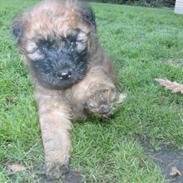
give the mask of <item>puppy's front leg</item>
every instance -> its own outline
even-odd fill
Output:
[[[64,176],[69,170],[69,163],[71,144],[70,134],[71,128],[71,124],[69,114],[69,109],[64,103],[60,104],[57,99],[54,100],[52,96],[49,101],[49,97],[47,98],[42,98],[42,99],[38,101],[39,111],[39,118],[41,130],[45,156],[45,162],[46,174],[48,179],[57,179],[60,177]]]
[[[112,75],[104,70],[104,66],[96,66],[92,68],[91,68],[88,73],[84,80],[82,80],[79,84],[75,86],[73,91],[74,91],[73,95],[76,101],[80,102],[81,100],[84,105],[84,110],[87,115],[88,112],[88,114],[99,117],[110,117],[114,112],[120,108],[124,101],[126,97],[126,95],[119,92],[116,87]]]

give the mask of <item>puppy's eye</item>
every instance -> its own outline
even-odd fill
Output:
[[[87,43],[87,37],[86,33],[82,32],[78,33],[77,37],[77,41],[85,43],[86,41]]]
[[[73,46],[76,42],[76,36],[71,35],[69,36],[68,36],[66,40],[67,42],[67,44],[70,44],[68,45]]]
[[[81,52],[86,49],[86,44],[82,42],[77,41],[76,44],[76,49],[79,51],[77,52]]]
[[[81,52],[86,49],[87,41],[87,35],[85,33],[81,32],[80,32],[77,37],[76,43],[76,47],[79,52]]]
[[[50,40],[40,40],[38,43],[39,47],[44,51],[48,51],[46,50],[51,49],[55,48],[55,44],[54,41]]]

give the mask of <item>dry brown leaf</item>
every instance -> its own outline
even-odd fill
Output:
[[[25,166],[18,164],[12,164],[7,166],[8,170],[14,173],[18,172],[23,171],[26,169]]]
[[[181,92],[179,93],[183,94],[183,84],[180,84],[176,82],[173,82],[169,80],[159,79],[155,79],[160,85],[165,87],[167,89],[171,90],[172,93],[176,93]]]
[[[177,168],[178,167],[172,167],[170,172],[170,176],[174,177],[179,176],[183,175],[181,173]]]

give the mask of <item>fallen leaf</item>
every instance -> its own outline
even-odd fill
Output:
[[[181,173],[177,168],[178,167],[172,167],[170,172],[170,176],[174,177],[179,176],[183,175]]]
[[[183,94],[183,84],[177,83],[178,82],[173,82],[169,80],[159,79],[155,79],[160,85],[165,87],[166,89],[171,90],[172,93],[176,93],[181,92],[179,93]]]
[[[14,173],[18,172],[23,171],[26,169],[23,165],[17,164],[12,164],[7,166],[8,170]]]

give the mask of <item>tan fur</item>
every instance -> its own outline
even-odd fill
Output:
[[[40,124],[45,155],[46,172],[49,177],[54,178],[58,178],[63,174],[63,171],[68,171],[71,148],[71,141],[70,134],[72,126],[71,119],[87,117],[88,114],[85,109],[87,103],[89,109],[96,111],[100,101],[97,97],[101,97],[109,103],[115,103],[120,102],[115,98],[119,96],[116,90],[114,76],[112,72],[112,66],[110,60],[107,58],[98,44],[95,31],[92,27],[81,20],[77,13],[77,7],[75,3],[71,4],[62,4],[56,1],[48,1],[40,4],[24,14],[23,18],[25,21],[25,33],[20,41],[20,45],[23,55],[27,58],[26,62],[29,67],[29,58],[40,57],[39,53],[31,55],[31,51],[37,46],[33,43],[33,38],[45,38],[53,34],[65,36],[72,33],[77,27],[83,31],[84,35],[80,35],[87,41],[88,49],[92,55],[90,63],[88,67],[88,72],[86,76],[83,80],[69,88],[64,90],[57,90],[44,88],[37,80],[38,79],[33,76],[35,87],[35,94],[38,105],[39,118]],[[87,102],[91,100],[91,104]]]

